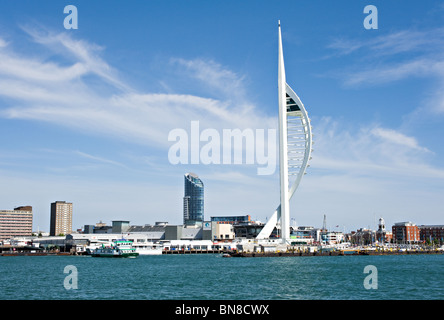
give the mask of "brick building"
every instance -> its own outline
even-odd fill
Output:
[[[421,241],[425,241],[430,240],[428,241],[432,242],[436,240],[439,241],[440,245],[444,243],[444,225],[423,225],[419,226],[420,233],[420,237]]]
[[[392,230],[393,240],[396,243],[412,243],[419,242],[420,240],[420,230],[418,226],[417,226],[413,223],[409,221],[407,222],[402,222],[396,223],[392,226]]]

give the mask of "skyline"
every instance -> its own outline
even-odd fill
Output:
[[[279,174],[257,175],[258,165],[173,165],[168,161],[169,131],[179,128],[190,132],[192,121],[199,121],[201,129],[277,129],[278,120],[277,75],[277,22],[281,20],[287,82],[301,98],[310,116],[314,135],[314,150],[307,173],[290,203],[291,218],[299,225],[321,226],[324,213],[330,227],[338,225],[348,231],[374,225],[381,216],[389,226],[401,221],[411,221],[417,224],[441,224],[444,185],[443,146],[439,138],[443,134],[444,110],[444,8],[443,4],[406,1],[401,4],[378,2],[352,1],[330,4],[317,1],[306,3],[289,1],[259,5],[255,2],[209,4],[203,1],[131,4],[119,5],[117,1],[98,2],[74,1],[62,4],[52,0],[43,3],[3,1],[0,6],[0,179],[5,182],[0,188],[0,209],[7,209],[31,204],[34,215],[33,229],[49,227],[50,203],[60,200],[73,202],[73,229],[98,222],[126,219],[135,225],[165,221],[179,225],[183,217],[183,174],[194,171],[205,184],[205,217],[227,215],[251,215],[253,220],[267,221],[279,204]],[[63,29],[64,7],[69,4],[78,7],[79,22],[77,31]],[[363,8],[369,4],[378,7],[378,30],[365,30]]]

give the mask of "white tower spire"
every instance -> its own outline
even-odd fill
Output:
[[[310,120],[302,102],[296,94],[286,82],[282,44],[280,20],[278,24],[279,37],[278,46],[278,79],[279,133],[280,197],[280,204],[261,231],[256,239],[268,239],[280,220],[281,230],[281,236],[284,243],[290,242],[290,209],[289,202],[296,190],[308,166],[308,162],[311,158],[312,144],[312,133]]]
[[[281,214],[281,234],[282,240],[285,244],[290,238],[290,213],[289,194],[288,165],[288,154],[287,131],[287,116],[286,81],[284,63],[281,32],[280,21],[279,22],[279,37],[278,68],[278,72],[279,118],[279,157],[280,179],[280,192]]]

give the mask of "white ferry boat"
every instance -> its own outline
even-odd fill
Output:
[[[140,255],[136,252],[132,245],[132,242],[124,239],[120,239],[113,242],[111,245],[107,246],[103,243],[102,246],[95,249],[92,252],[91,257],[120,257],[124,258],[125,257],[134,258]]]

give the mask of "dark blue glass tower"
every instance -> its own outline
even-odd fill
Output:
[[[202,224],[204,217],[204,185],[197,175],[193,173],[187,173],[184,177],[184,204],[183,208],[184,220],[184,225],[191,225]]]

